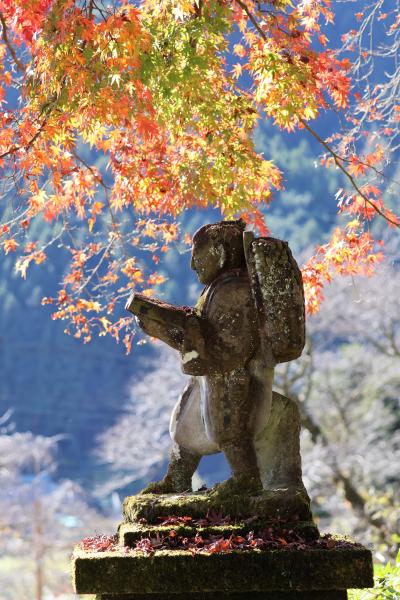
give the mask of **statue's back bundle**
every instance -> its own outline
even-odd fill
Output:
[[[305,317],[304,294],[301,272],[293,257],[287,242],[270,237],[255,238],[251,232],[245,232],[244,237],[244,245],[247,265],[251,282],[252,290],[260,318],[260,323],[263,336],[263,345],[267,362],[273,364],[290,361],[300,356],[305,344]]]

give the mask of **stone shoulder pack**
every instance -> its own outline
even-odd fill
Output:
[[[290,361],[297,358],[301,355],[305,342],[305,313],[304,292],[301,272],[292,254],[287,242],[270,237],[262,237],[256,238],[252,232],[244,232],[244,247],[247,266],[251,283],[251,287],[259,318],[262,338],[263,352],[269,367],[278,363]]]

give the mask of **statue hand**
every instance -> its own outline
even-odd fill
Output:
[[[140,317],[135,316],[134,319],[137,326],[145,333],[149,335],[152,335],[149,330],[147,326],[146,328],[146,324],[144,320],[139,318]]]
[[[125,309],[132,313],[132,314],[137,315],[140,313],[140,303],[137,302],[138,298],[141,295],[135,292],[132,292],[127,301],[125,307]]]

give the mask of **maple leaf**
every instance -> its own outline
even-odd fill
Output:
[[[148,139],[157,135],[159,130],[157,123],[153,120],[144,115],[138,115],[136,118],[136,125],[138,134],[144,138],[144,139]]]
[[[3,241],[3,248],[6,255],[10,252],[16,252],[17,248],[19,244],[17,243],[15,239],[11,238],[10,238]]]
[[[98,536],[90,537],[82,539],[81,545],[82,549],[86,551],[97,552],[102,552],[109,551],[117,549],[116,541],[115,537],[111,537],[103,535]]]
[[[242,65],[240,63],[236,63],[233,67],[232,71],[235,78],[237,79],[241,76],[243,69]]]
[[[241,44],[235,44],[233,48],[233,50],[234,54],[235,54],[241,58],[243,58],[245,57],[247,52],[246,51],[245,47]]]
[[[349,160],[349,164],[348,169],[349,173],[356,176],[364,175],[366,168],[364,164],[356,157],[352,156]]]

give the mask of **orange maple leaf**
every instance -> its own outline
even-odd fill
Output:
[[[6,255],[10,252],[16,252],[16,250],[19,244],[17,243],[15,239],[11,238],[8,239],[3,241],[3,248]]]

